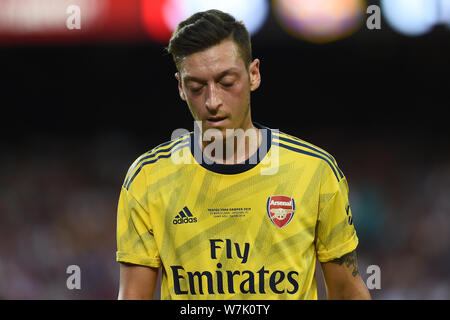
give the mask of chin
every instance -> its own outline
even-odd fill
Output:
[[[232,123],[231,123],[227,118],[220,121],[214,121],[204,120],[203,123],[204,123],[203,126],[204,130],[211,129],[217,129],[221,131],[225,132],[226,129],[233,129]]]
[[[204,121],[202,130],[204,135],[206,134],[206,137],[214,137],[214,139],[219,139],[221,140],[233,135],[233,131],[227,133],[227,130],[232,129],[230,130],[234,129],[230,122],[226,120],[224,121],[219,121],[222,123],[214,123],[212,124],[208,121]],[[220,135],[218,135],[218,132],[220,132]]]

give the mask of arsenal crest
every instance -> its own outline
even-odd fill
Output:
[[[279,195],[277,196],[272,196],[268,198],[267,203],[267,212],[269,217],[273,224],[277,226],[278,228],[282,228],[286,226],[291,220],[295,212],[295,202],[293,198],[286,196]]]

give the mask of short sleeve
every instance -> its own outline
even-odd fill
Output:
[[[320,190],[318,221],[316,228],[316,235],[315,244],[318,258],[320,262],[326,262],[340,257],[356,249],[358,242],[358,238],[353,223],[348,197],[349,188],[345,176],[340,177],[335,175],[328,166],[323,177]]]
[[[119,262],[125,262],[133,264],[142,265],[156,268],[161,266],[161,262],[154,235],[149,213],[141,203],[136,198],[131,192],[124,187],[122,187],[119,200],[117,215],[117,247],[116,260]]]

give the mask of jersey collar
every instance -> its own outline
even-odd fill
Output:
[[[206,169],[213,172],[221,174],[237,174],[242,173],[251,169],[257,165],[263,159],[270,149],[271,146],[272,134],[270,129],[258,123],[254,122],[253,123],[254,126],[259,129],[263,129],[262,132],[262,142],[259,147],[255,154],[245,161],[237,164],[222,164],[213,162],[206,157],[202,152],[197,152],[197,157],[196,155],[195,148],[194,144],[196,143],[194,137],[194,132],[190,133],[190,146],[191,152],[197,163]],[[201,150],[200,146],[197,144],[197,150]],[[250,161],[250,159],[254,159],[255,156],[257,161]]]

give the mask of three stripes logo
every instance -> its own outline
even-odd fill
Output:
[[[350,226],[351,224],[352,226],[353,222],[352,216],[350,212],[350,207],[347,203],[346,209],[346,213],[348,217],[348,222]]]
[[[195,223],[197,222],[197,218],[193,216],[193,215],[186,206],[175,216],[175,217],[173,220],[173,224],[178,225],[176,224]]]

